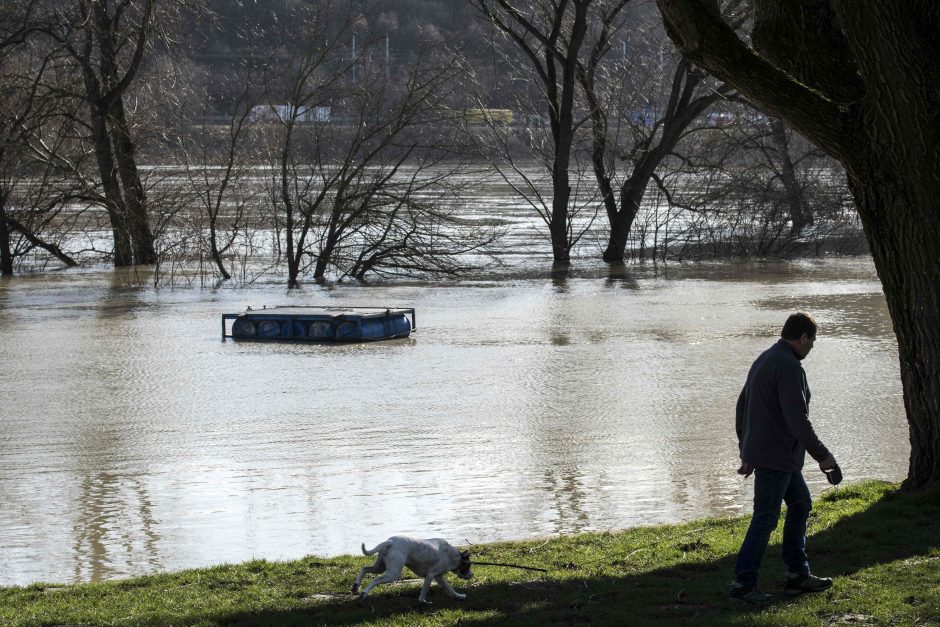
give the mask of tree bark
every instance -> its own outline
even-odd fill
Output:
[[[940,231],[937,221],[940,184],[924,185],[937,174],[921,170],[901,172],[889,166],[872,170],[869,176],[850,175],[849,183],[859,209],[886,298],[898,344],[905,407],[909,424],[911,454],[906,484],[913,488],[940,484],[940,348],[940,264],[937,253]]]
[[[88,100],[93,143],[99,174],[105,194],[105,204],[111,227],[114,245],[113,262],[116,267],[123,267],[133,265],[134,259],[123,197],[119,182],[115,174],[116,170],[112,149],[107,129],[106,114],[102,111],[100,99],[90,92]],[[86,75],[86,85],[89,80]]]
[[[940,7],[935,3],[829,1],[831,19],[824,27],[814,28],[810,41],[836,28],[839,36],[829,43],[842,57],[842,73],[832,72],[827,60],[814,67],[811,54],[783,54],[801,35],[782,21],[767,28],[775,32],[790,29],[790,37],[765,38],[760,44],[761,56],[750,49],[700,0],[657,0],[670,35],[690,59],[739,89],[746,97],[772,115],[778,115],[843,163],[883,288],[898,343],[901,379],[910,434],[911,454],[906,489],[940,485],[940,323],[940,161],[940,78],[936,71],[940,56],[935,30],[940,23]],[[771,60],[795,55],[805,62],[785,72]],[[785,7],[786,1],[765,0],[765,6]],[[774,40],[786,43],[775,48]]]
[[[131,137],[124,110],[123,98],[117,98],[111,107],[109,116],[113,137],[118,172],[124,191],[128,221],[128,227],[132,241],[135,264],[152,265],[157,262],[154,244],[154,238],[149,222],[149,214],[146,195],[136,162],[134,141]]]

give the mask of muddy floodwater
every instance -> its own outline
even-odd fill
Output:
[[[838,458],[848,482],[874,477],[898,481],[906,474],[909,449],[895,340],[872,263],[863,259],[779,264],[635,266],[611,275],[600,263],[563,278],[543,273],[455,283],[309,287],[290,295],[276,282],[233,289],[151,289],[109,270],[52,273],[0,282],[0,585],[98,580],[257,558],[274,560],[353,553],[394,533],[446,537],[459,545],[740,514],[746,511],[753,483],[738,477],[733,405],[752,359],[773,342],[787,313],[803,308],[815,314],[821,326],[815,349],[804,363],[813,393],[811,413],[816,430]],[[221,341],[220,314],[273,304],[415,306],[418,329],[410,339],[359,345],[268,344]],[[814,495],[827,488],[823,474],[810,463],[805,472]]]

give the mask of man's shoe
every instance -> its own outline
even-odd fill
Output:
[[[764,593],[759,590],[755,587],[749,587],[733,583],[729,595],[729,599],[733,602],[759,606],[767,603],[772,599],[772,595]]]
[[[805,593],[814,593],[824,591],[831,587],[833,583],[831,578],[818,577],[812,574],[808,574],[804,576],[787,576],[784,590],[787,595],[794,596]]]

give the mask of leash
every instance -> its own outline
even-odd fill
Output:
[[[531,567],[519,565],[503,563],[482,562],[480,561],[471,560],[471,565],[486,565],[506,567],[535,571],[542,572],[548,572],[547,569]]]

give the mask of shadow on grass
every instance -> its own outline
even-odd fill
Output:
[[[456,582],[457,589],[468,593],[465,601],[451,601],[436,585],[432,587],[432,606],[420,607],[417,601],[417,589],[391,590],[363,600],[340,601],[299,610],[241,613],[218,617],[220,623],[235,625],[348,625],[382,620],[396,624],[413,624],[423,620],[472,626],[523,625],[560,625],[709,624],[746,623],[754,609],[732,606],[726,598],[736,556],[728,554],[693,560],[657,570],[612,576],[592,567],[582,569],[584,576],[562,580],[539,579],[509,583],[503,582],[466,587]],[[940,536],[936,532],[936,522],[940,517],[940,491],[907,494],[890,492],[864,511],[844,518],[809,538],[809,550],[816,572],[837,577],[835,591],[839,589],[839,579],[874,566],[929,553],[940,546]],[[764,562],[762,583],[769,591],[783,582],[779,545],[770,546]],[[788,604],[801,602],[777,595],[771,609],[785,611]],[[835,492],[828,500],[853,497],[851,492]],[[578,566],[569,566],[572,575],[580,575]]]

